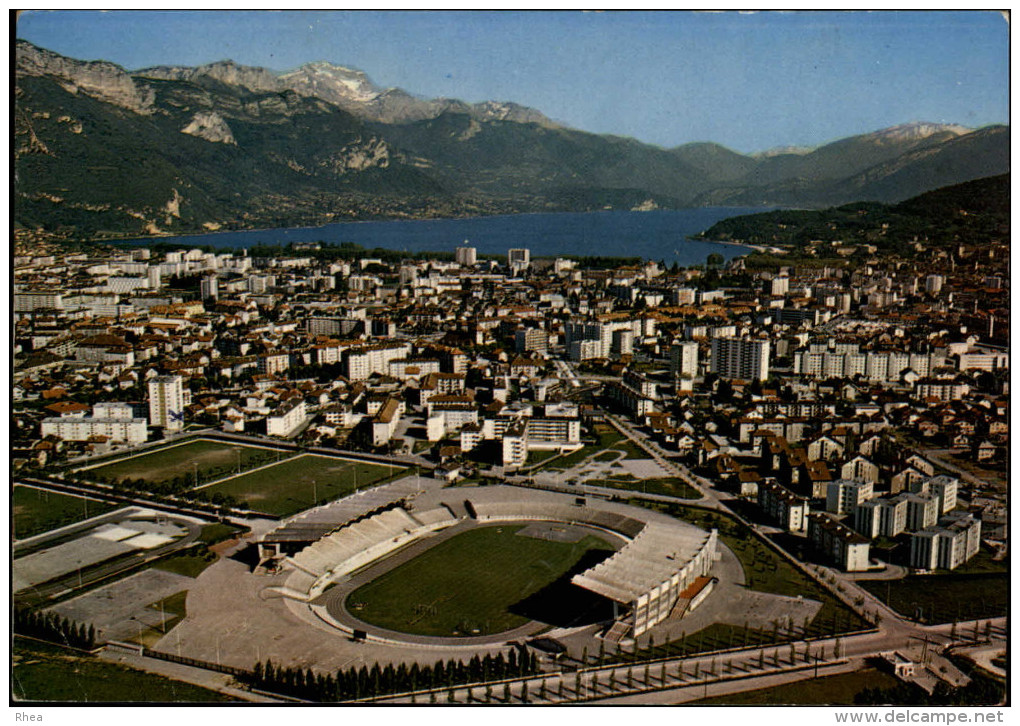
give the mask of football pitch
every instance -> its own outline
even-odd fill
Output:
[[[209,496],[220,494],[233,497],[237,502],[246,502],[251,509],[281,516],[287,516],[392,478],[400,477],[407,471],[403,467],[374,464],[308,454],[304,454],[265,468],[202,488],[201,492]]]
[[[481,527],[466,531],[437,545],[354,591],[346,599],[346,607],[354,616],[368,623],[399,632],[432,636],[476,636],[502,632],[526,624],[547,606],[537,602],[545,595],[560,602],[563,587],[573,587],[558,581],[573,570],[609,555],[615,548],[600,537],[588,535],[576,542],[560,542],[517,535],[523,525]]]
[[[243,445],[204,440],[195,440],[181,445],[168,447],[127,459],[96,467],[87,471],[85,476],[98,477],[108,481],[132,480],[141,479],[149,483],[167,482],[179,477],[187,480],[188,486],[194,486],[196,475],[199,483],[260,466],[292,455],[287,452]]]
[[[14,486],[12,498],[12,516],[13,534],[16,539],[22,539],[106,513],[115,509],[120,505],[47,491],[25,486]]]

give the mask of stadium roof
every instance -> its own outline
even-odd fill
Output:
[[[709,533],[686,526],[674,526],[658,522],[649,523],[632,541],[612,556],[595,566],[573,577],[572,583],[621,603],[631,603],[668,579],[683,568],[701,549],[708,542]]]
[[[414,497],[424,491],[441,487],[445,482],[430,478],[410,476],[381,486],[360,491],[322,506],[306,511],[268,533],[262,538],[262,542],[314,542],[346,524],[385,507]]]

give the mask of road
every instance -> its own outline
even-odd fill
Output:
[[[891,650],[904,650],[928,642],[938,645],[969,642],[974,623],[960,624],[956,639],[949,638],[951,625],[927,626],[893,623],[856,635],[741,649],[683,658],[671,658],[632,665],[611,665],[585,668],[579,671],[558,671],[510,681],[434,690],[438,702],[463,703],[553,703],[587,701],[638,704],[661,703],[679,703],[709,696],[721,695],[859,669],[867,659]],[[376,702],[395,703],[424,703],[430,701],[432,692],[425,690],[414,693],[370,699]],[[993,623],[992,642],[1005,648],[1007,635],[1006,617],[988,621]],[[977,621],[980,635],[986,621]]]

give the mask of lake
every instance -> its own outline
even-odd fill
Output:
[[[257,244],[285,244],[299,242],[355,243],[369,249],[376,247],[414,252],[425,251],[451,251],[466,241],[481,254],[505,255],[508,248],[527,247],[533,256],[585,255],[638,257],[686,266],[704,263],[709,254],[720,253],[727,259],[748,253],[748,248],[720,242],[690,241],[688,237],[703,231],[724,218],[764,211],[772,208],[708,207],[682,210],[658,210],[645,212],[615,211],[505,215],[470,218],[337,223],[316,227],[239,231],[133,240],[130,244],[177,243],[231,249],[247,248]]]

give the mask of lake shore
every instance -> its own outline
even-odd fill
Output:
[[[577,257],[633,257],[686,266],[704,263],[709,254],[720,253],[727,259],[748,254],[759,247],[736,242],[703,240],[694,237],[722,219],[760,211],[756,208],[705,208],[683,210],[570,212],[521,214],[413,220],[367,220],[302,227],[231,230],[181,235],[148,235],[105,241],[118,246],[175,245],[186,247],[206,246],[222,249],[242,249],[260,245],[285,245],[302,242],[330,244],[354,243],[365,249],[379,248],[407,252],[450,252],[467,241],[480,255],[503,256],[509,248],[527,247],[534,258]]]

